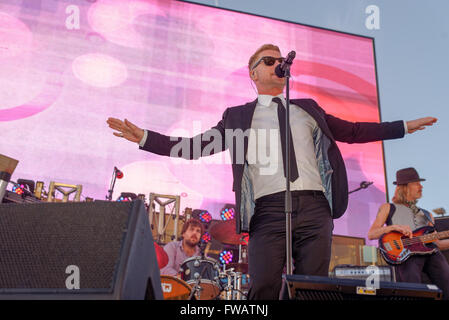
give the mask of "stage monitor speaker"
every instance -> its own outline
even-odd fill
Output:
[[[442,296],[441,290],[434,285],[428,285],[412,283],[386,282],[379,281],[378,289],[373,289],[367,286],[366,281],[362,280],[346,279],[334,279],[316,276],[288,275],[285,278],[287,286],[284,285],[282,295],[283,299],[288,298],[292,300],[319,300],[323,301],[336,300],[440,300]]]
[[[444,216],[440,217],[436,217],[435,220],[435,229],[439,232],[447,230],[449,230],[449,216]]]
[[[159,270],[147,213],[141,200],[130,202],[108,202],[104,201],[69,203],[0,204],[0,299],[115,299],[126,299],[139,300],[163,299]]]
[[[442,217],[436,217],[435,220],[435,229],[439,232],[449,230],[449,216],[444,216]],[[449,249],[446,250],[440,252],[442,252],[449,264]]]

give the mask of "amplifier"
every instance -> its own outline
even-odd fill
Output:
[[[435,220],[435,229],[439,232],[447,230],[449,230],[449,216],[444,216],[440,217],[436,217]]]
[[[435,229],[439,232],[449,230],[449,216],[443,216],[441,217],[436,217],[435,220]],[[447,250],[441,251],[442,253],[445,257],[449,264],[449,249],[445,249]]]
[[[378,276],[379,281],[387,281],[391,282],[395,280],[393,268],[389,266],[369,266],[347,265],[336,265],[331,274],[331,278],[350,279],[355,279],[366,280],[370,275],[375,274]]]
[[[297,275],[284,275],[284,285],[281,292],[281,297],[285,299],[307,301],[311,300],[314,301],[319,300],[324,301],[333,300],[398,300],[441,300],[442,296],[442,292],[436,285],[430,285],[414,283],[390,282],[379,281],[378,287],[371,288],[366,286],[365,280],[347,279],[333,279],[325,277]]]
[[[2,203],[41,203],[42,201],[34,196],[35,195],[29,195],[24,193],[20,195],[8,190],[6,190]]]

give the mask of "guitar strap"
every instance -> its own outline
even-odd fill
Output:
[[[432,220],[430,212],[422,208],[418,208],[424,213],[424,215],[428,221],[429,221],[432,226],[432,227],[436,227],[435,226]]]
[[[392,218],[396,210],[396,208],[394,204],[392,203],[390,203],[390,208],[388,216],[386,220],[386,224],[388,225],[392,225],[393,224],[392,222]]]

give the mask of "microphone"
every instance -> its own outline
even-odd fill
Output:
[[[291,66],[296,55],[296,53],[295,51],[291,51],[284,60],[284,61],[275,68],[275,74],[280,78],[286,77],[285,76],[285,70]]]
[[[118,179],[124,178],[123,177],[124,175],[122,171],[121,171],[116,167],[114,167],[115,174]]]
[[[363,181],[360,183],[360,187],[365,189],[369,187],[369,186],[373,184],[373,182]]]

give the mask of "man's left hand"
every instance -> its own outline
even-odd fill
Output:
[[[408,121],[406,122],[408,130],[408,133],[412,133],[418,130],[422,130],[425,129],[426,126],[431,126],[439,119],[432,117],[425,117],[419,119]]]

